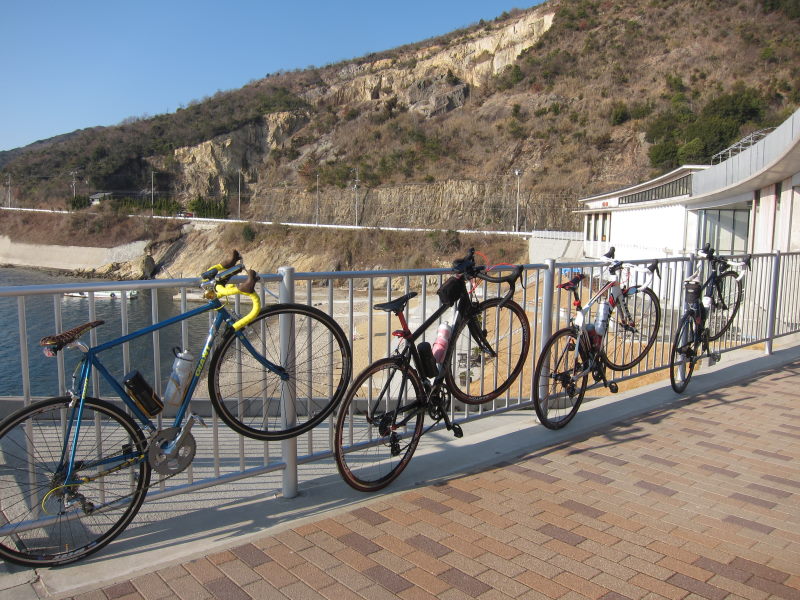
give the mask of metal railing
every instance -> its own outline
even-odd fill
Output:
[[[109,323],[91,332],[91,345],[138,328],[132,321],[135,313],[152,323],[161,320],[167,312],[185,312],[199,281],[194,279],[74,284],[0,288],[0,303],[16,303],[19,359],[12,368],[7,360],[1,377],[18,383],[18,392],[0,397],[0,415],[45,396],[62,395],[68,387],[68,369],[62,352],[54,365],[38,354],[35,341],[44,327],[45,335],[102,317]],[[312,273],[297,273],[291,268],[282,268],[279,274],[263,275],[259,288],[263,300],[295,301],[315,305],[339,321],[353,350],[354,376],[373,361],[393,353],[393,315],[373,310],[373,305],[414,290],[420,292],[408,306],[409,324],[413,329],[440,306],[435,292],[449,274],[447,269]],[[293,440],[281,442],[262,442],[245,439],[220,424],[209,407],[208,398],[194,397],[193,410],[209,415],[209,429],[193,430],[198,439],[196,459],[185,472],[160,483],[150,493],[149,498],[162,498],[264,473],[282,474],[282,495],[290,498],[297,492],[298,468],[331,459],[333,418]],[[521,376],[505,394],[488,404],[467,407],[452,402],[450,415],[457,423],[532,407],[533,372],[540,348],[552,332],[569,323],[572,308],[569,295],[554,285],[577,270],[587,274],[583,285],[595,286],[604,273],[598,262],[548,262],[526,265],[515,299],[525,308],[531,323],[531,350]],[[744,301],[730,330],[715,344],[720,353],[760,343],[769,354],[776,338],[800,332],[800,253],[754,255],[751,272],[744,278]],[[662,324],[655,344],[644,360],[629,371],[613,374],[616,381],[640,377],[668,367],[670,345],[683,309],[682,280],[691,272],[695,257],[660,259],[661,276],[652,284],[662,306]],[[172,359],[169,349],[176,342],[187,348],[199,347],[208,328],[204,317],[198,317],[200,329],[195,333],[185,321],[173,338],[163,333],[153,334],[151,355],[125,345],[118,359],[123,372],[134,366],[146,373],[159,393]],[[484,284],[475,291],[479,298],[501,295],[500,286]],[[113,301],[99,298],[99,292],[110,289],[126,293]],[[55,373],[49,382],[43,380],[42,369],[32,373],[35,364]],[[85,292],[76,309],[67,293]],[[431,343],[437,333],[434,326],[425,335]],[[103,390],[95,380],[93,394],[102,395]],[[605,388],[595,386],[594,396],[605,394]],[[126,298],[138,291],[138,299]]]

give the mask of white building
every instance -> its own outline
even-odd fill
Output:
[[[617,248],[617,256],[626,260],[686,255],[708,243],[722,254],[734,254],[800,250],[800,109],[786,121],[763,137],[750,136],[722,153],[725,160],[711,166],[688,165],[646,182],[623,189],[582,199],[584,217],[584,255],[593,258],[599,257],[612,245]]]

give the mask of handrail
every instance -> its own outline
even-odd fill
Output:
[[[297,302],[311,303],[336,318],[354,347],[354,375],[372,361],[391,352],[391,323],[371,309],[374,303],[395,298],[413,289],[421,293],[409,304],[410,319],[421,319],[438,309],[435,291],[450,272],[450,268],[408,269],[359,271],[297,272],[289,268],[273,274],[262,274],[256,289],[263,300],[268,294],[276,300],[293,297]],[[285,497],[296,495],[298,466],[331,458],[329,421],[285,446],[244,443],[211,415],[208,441],[198,442],[198,455],[210,453],[206,461],[197,461],[189,480],[177,478],[154,492],[153,497],[164,497],[200,489],[256,473],[282,471]],[[730,331],[718,342],[721,353],[762,342],[770,353],[773,339],[800,332],[800,320],[795,313],[800,303],[800,280],[794,275],[800,266],[800,252],[779,254],[767,253],[753,255],[753,274],[744,279],[745,300]],[[532,406],[531,375],[541,347],[550,331],[564,325],[569,315],[561,292],[553,284],[562,281],[562,269],[586,271],[589,286],[603,265],[596,261],[548,261],[544,264],[524,264],[523,279],[514,296],[528,311],[536,345],[531,350],[519,382],[501,397],[476,412],[454,404],[454,421],[463,422]],[[41,296],[53,296],[52,310],[57,324],[62,322],[60,295],[66,292],[81,292],[150,290],[153,308],[161,301],[169,303],[165,289],[181,289],[181,310],[186,310],[186,292],[198,287],[198,278],[145,281],[110,281],[29,286],[0,287],[0,299],[16,299],[18,338],[22,338],[18,364],[5,367],[4,376],[23,385],[16,395],[0,397],[0,412],[7,411],[8,406],[29,402],[43,394],[28,374],[32,364],[25,343],[36,319],[42,319],[25,302]],[[667,368],[669,357],[668,346],[683,308],[681,286],[690,257],[660,258],[661,276],[652,286],[662,303],[663,323],[657,344],[641,364],[615,379],[632,379]],[[193,399],[193,409],[210,416],[211,411],[207,398]],[[97,313],[104,301],[93,297],[79,309]],[[138,352],[135,359],[127,357],[124,364],[157,363],[156,357],[143,358]],[[128,305],[118,302],[123,331],[128,328]],[[497,294],[497,286],[491,285],[479,288],[486,295]],[[58,378],[60,383],[72,371],[70,362]],[[54,387],[46,394],[56,396],[63,391]],[[629,261],[646,265],[653,259]],[[107,319],[106,327],[120,327]],[[164,353],[170,348],[162,342]]]

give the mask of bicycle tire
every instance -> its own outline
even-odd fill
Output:
[[[357,491],[368,492],[380,490],[395,480],[410,462],[422,434],[425,411],[417,404],[424,401],[425,395],[418,373],[400,358],[390,357],[374,362],[359,375],[350,387],[338,411],[334,434],[334,454],[338,470],[345,482]],[[415,412],[400,434],[387,423],[382,424],[375,413],[371,414],[372,402],[380,401],[384,411],[376,414],[391,419],[391,411],[406,407]],[[392,398],[381,398],[381,392],[388,390]],[[401,384],[396,381],[405,382],[404,390],[399,388]],[[407,411],[398,410],[402,414]]]
[[[680,394],[686,389],[694,371],[695,365],[698,359],[697,350],[700,345],[698,326],[693,314],[685,313],[681,320],[671,347],[669,366],[671,386],[675,392]]]
[[[718,340],[730,328],[742,302],[743,288],[742,283],[733,272],[728,271],[719,275],[713,288],[711,298],[711,304],[706,322],[710,341]]]
[[[10,415],[0,425],[0,503],[5,521],[0,530],[0,557],[12,563],[32,567],[63,565],[97,552],[123,531],[135,516],[144,501],[152,470],[145,457],[147,442],[139,426],[125,413],[108,402],[93,398],[85,398],[74,466],[77,476],[91,478],[99,460],[106,460],[106,469],[114,468],[113,456],[130,456],[131,464],[92,480],[69,486],[59,485],[59,466],[64,446],[64,423],[71,410],[69,397],[58,397],[37,402]],[[41,527],[22,530],[23,524],[41,519]]]
[[[627,322],[623,317],[622,307],[618,306],[612,311],[602,349],[603,359],[610,368],[617,371],[630,369],[641,361],[652,347],[657,337],[661,319],[661,311],[659,299],[653,290],[649,288],[643,289],[629,288],[620,299],[620,304],[624,303],[632,320]]]
[[[538,419],[545,427],[555,430],[565,427],[575,416],[582,402],[587,385],[588,373],[575,382],[566,380],[583,369],[583,351],[580,352],[579,361],[575,362],[575,347],[579,343],[578,332],[569,326],[557,331],[548,339],[543,348],[534,371],[534,406]]]
[[[265,367],[238,342],[234,331],[230,329],[225,333],[211,360],[208,382],[211,402],[221,419],[232,429],[243,436],[264,441],[276,441],[294,437],[312,429],[330,415],[345,394],[351,376],[352,358],[350,346],[340,326],[328,315],[313,307],[300,304],[277,304],[265,308],[243,331],[254,348],[275,365],[282,365],[280,326],[283,318],[290,317],[294,331],[289,345],[294,348],[294,364],[288,369],[289,378],[285,381],[277,374]],[[282,406],[282,393],[295,399],[286,415]]]
[[[477,315],[472,317],[473,327],[480,328],[481,333],[495,352],[494,358],[481,349],[467,319],[462,320],[453,332],[450,343],[455,345],[445,373],[445,381],[454,398],[466,404],[476,405],[495,399],[510,387],[522,371],[529,351],[530,341],[530,324],[523,308],[511,299],[501,306],[502,298],[491,298],[480,303],[477,307]]]

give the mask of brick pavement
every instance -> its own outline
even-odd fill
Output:
[[[380,496],[360,508],[282,531],[224,551],[74,597],[81,600],[153,600],[176,597],[188,600],[270,598],[314,599],[519,598],[674,598],[800,598],[800,360],[714,392],[684,398],[665,408],[637,416],[596,433],[483,470],[415,490]]]

